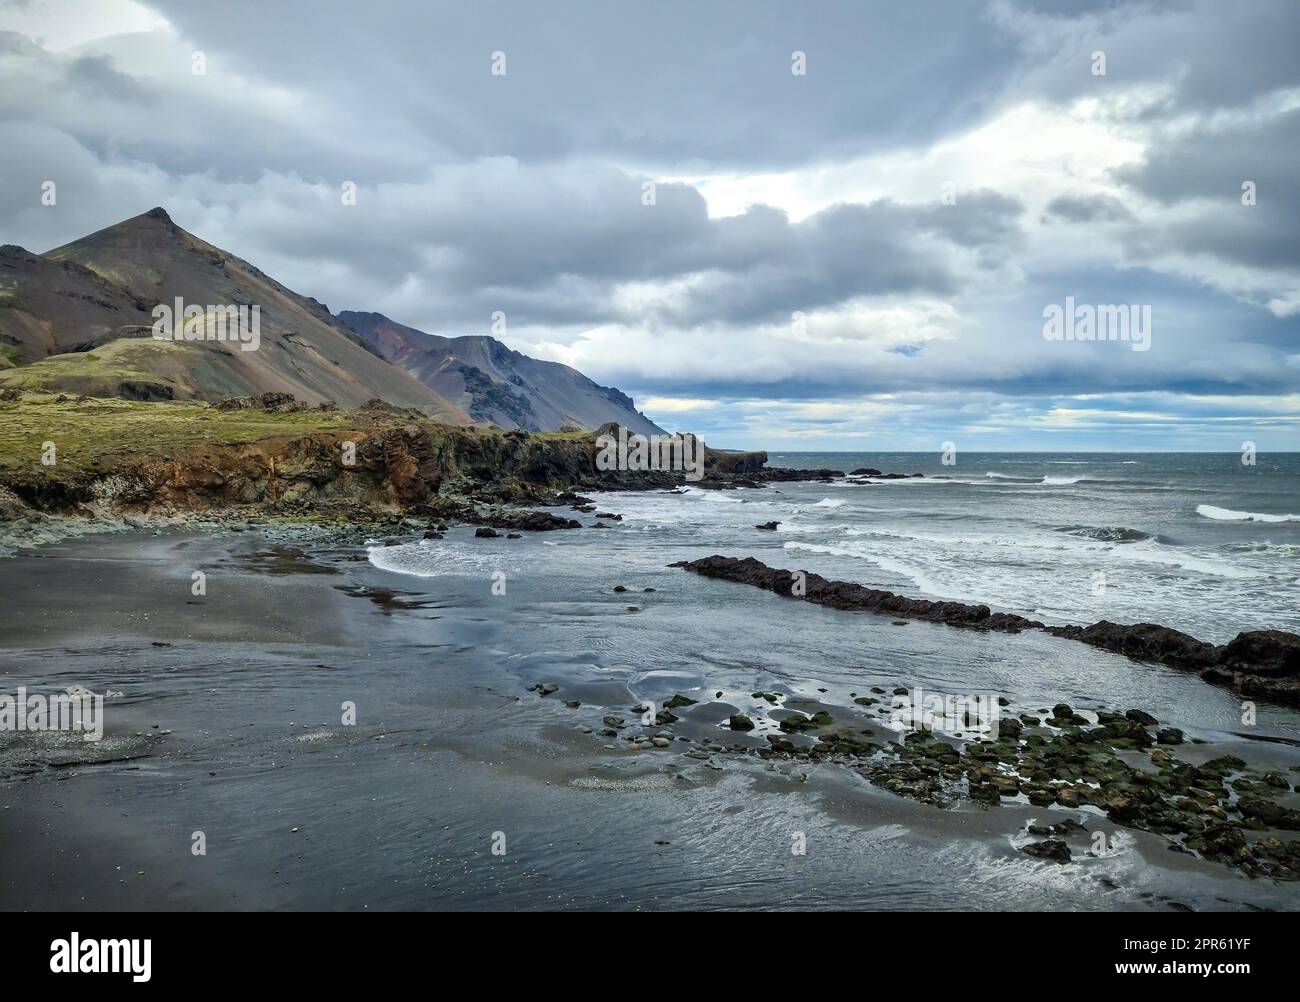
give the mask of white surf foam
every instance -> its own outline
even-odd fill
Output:
[[[1285,515],[1246,512],[1233,510],[1205,504],[1197,505],[1196,512],[1201,516],[1215,520],[1232,521],[1244,521],[1274,523],[1291,522],[1300,521],[1300,515],[1289,514]]]

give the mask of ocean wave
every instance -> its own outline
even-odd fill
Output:
[[[822,508],[836,508],[841,507],[844,503],[843,499],[824,498],[814,504],[813,507]]]
[[[1106,560],[1120,558],[1128,562],[1177,569],[1201,576],[1240,580],[1258,579],[1265,576],[1260,569],[1243,566],[1221,553],[1166,545],[1159,536],[1124,527],[1115,528],[1076,526],[1056,530],[1052,536],[954,535],[912,530],[896,531],[859,527],[847,529],[845,536],[871,546],[870,552],[850,542],[844,552],[835,555],[860,557],[884,566],[877,557],[897,556],[900,549],[914,554],[919,546],[932,549],[924,559],[958,563],[964,554],[1001,552],[994,560],[1007,572],[1020,575],[1032,568],[1034,573],[1051,573],[1062,559]],[[988,562],[983,562],[978,575],[987,575],[995,568]],[[1078,557],[1064,557],[1067,552]]]
[[[471,552],[454,543],[434,543],[422,541],[392,546],[367,546],[367,555],[370,563],[380,570],[418,577],[435,577],[445,575],[462,575],[489,576],[497,570],[514,574],[516,569],[505,562],[500,553],[493,553],[491,543],[484,541],[477,544]]]
[[[1073,477],[1061,476],[1049,476],[1044,477],[1040,483],[1047,485],[1060,486],[1076,484],[1091,478],[1082,475]]]
[[[942,598],[956,598],[956,595],[946,594],[938,583],[929,578],[924,570],[912,563],[873,553],[864,553],[861,548],[787,541],[782,548],[867,561],[887,572],[896,574],[910,582],[913,586],[923,593]]]
[[[1176,568],[1204,576],[1238,580],[1258,579],[1265,575],[1231,564],[1220,555],[1212,553],[1200,556],[1176,547],[1164,547],[1154,540],[1147,540],[1128,546],[1116,547],[1109,552],[1109,556],[1130,559],[1136,562]]]
[[[688,486],[684,488],[684,496],[715,502],[734,503],[740,503],[740,499],[728,496],[717,490],[706,490]]]
[[[1263,522],[1267,523],[1300,522],[1300,515],[1283,515],[1247,512],[1226,509],[1211,505],[1201,504],[1196,507],[1197,514],[1214,520]]]

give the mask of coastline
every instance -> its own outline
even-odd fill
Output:
[[[0,576],[23,597],[6,615],[6,687],[28,681],[123,691],[108,707],[110,735],[148,737],[138,759],[52,766],[5,778],[7,876],[0,905],[9,908],[790,907],[942,907],[950,895],[964,907],[1066,908],[1295,907],[1294,886],[1250,877],[1222,862],[1168,851],[1166,837],[1109,821],[1090,805],[922,803],[927,785],[894,768],[871,777],[854,767],[852,747],[811,754],[817,732],[781,731],[779,718],[829,713],[835,730],[879,731],[880,708],[855,705],[848,692],[942,683],[942,671],[917,665],[914,677],[852,669],[853,687],[761,680],[775,703],[737,686],[753,671],[707,664],[692,672],[592,673],[588,658],[562,655],[544,636],[524,647],[510,630],[534,637],[541,619],[614,624],[627,617],[628,593],[615,593],[606,572],[558,606],[555,582],[538,575],[497,600],[472,576],[422,580],[377,570],[351,545],[294,547],[255,531],[219,536],[168,530],[161,536],[90,537],[0,562]],[[1163,750],[1208,761],[1228,753],[1248,758],[1255,773],[1283,771],[1300,762],[1293,740],[1256,741],[1188,728],[1188,743]],[[719,586],[665,568],[641,602],[640,624],[680,634],[681,616]],[[735,612],[762,645],[762,630],[790,631],[792,604],[771,596]],[[221,569],[206,601],[224,603],[219,618],[185,596],[190,563]],[[662,706],[677,692],[696,702],[673,708],[676,720],[641,728],[631,709],[647,697]],[[918,622],[902,632],[880,616],[871,633],[944,644],[950,628]],[[42,588],[72,579],[83,584],[52,621],[43,614]],[[1027,633],[1015,639],[1030,659],[1080,645]],[[1024,846],[1057,841],[1068,845],[1069,865],[1028,856]],[[883,866],[894,882],[871,887],[844,878],[862,865]],[[921,860],[948,859],[951,887],[936,889]],[[364,709],[356,730],[339,726],[337,707],[351,697]],[[505,860],[491,856],[490,834],[500,829],[516,847]],[[1004,873],[1005,889],[974,891],[988,865]],[[753,716],[756,732],[733,733],[723,723],[739,711]],[[208,858],[189,855],[190,834],[202,828],[210,838]],[[541,547],[549,533],[476,545]],[[509,629],[489,610],[504,600],[521,624]],[[812,842],[808,857],[790,855],[795,830]],[[1035,711],[1052,700],[1044,694],[1007,710]],[[1109,832],[1110,850],[1089,854],[1098,830]],[[645,739],[671,734],[667,749]],[[607,716],[624,719],[603,735]]]

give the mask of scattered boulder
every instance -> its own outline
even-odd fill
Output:
[[[1062,839],[1050,838],[1041,842],[1029,843],[1022,847],[1021,851],[1027,855],[1037,858],[1049,860],[1059,863],[1069,863],[1072,857],[1069,847]]]
[[[581,528],[581,523],[575,519],[566,519],[548,512],[536,511],[514,511],[498,513],[490,517],[487,521],[493,528],[532,531],[550,531],[562,529]]]

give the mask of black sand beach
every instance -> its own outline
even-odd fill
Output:
[[[599,571],[577,576],[539,533],[514,541],[477,541],[514,566],[507,595],[492,595],[490,575],[465,573],[424,580],[377,570],[357,547],[278,539],[258,530],[217,535],[128,533],[72,540],[2,561],[0,686],[108,691],[106,739],[93,749],[10,734],[0,753],[0,907],[7,909],[533,909],[574,908],[1181,909],[1294,908],[1297,885],[1247,878],[1223,864],[1169,851],[1164,837],[1115,825],[1096,812],[1008,803],[990,810],[968,802],[945,810],[885,791],[839,763],[760,759],[761,737],[727,730],[727,714],[753,710],[752,689],[776,690],[785,706],[845,718],[856,711],[849,690],[944,683],[943,661],[920,660],[906,649],[953,643],[949,626],[865,617],[848,638],[839,613],[760,595],[717,597],[726,586],[664,567],[612,591],[630,572],[602,533],[571,535],[565,543]],[[1008,662],[1068,657],[1120,671],[1122,659],[1050,637],[970,638]],[[1292,744],[1220,736],[1220,740],[1180,752],[1205,760],[1230,749],[1260,769],[1292,771],[1300,757]],[[1080,821],[1066,866],[1025,856],[1026,825]],[[631,708],[648,699],[662,706],[676,692],[695,699],[671,724],[641,728]],[[779,666],[799,660],[845,666],[843,685],[826,669],[781,677]],[[761,664],[717,640],[741,635]],[[191,595],[192,571],[207,573],[207,596]],[[888,664],[863,665],[871,648],[892,650]],[[600,734],[610,714],[625,718],[617,738]],[[1095,830],[1107,832],[1106,851],[1091,856]],[[356,725],[340,722],[347,702],[356,703]],[[1190,677],[1206,700],[1225,695]],[[192,854],[196,831],[205,834],[206,855]],[[636,734],[646,750],[630,748],[623,732]],[[663,732],[668,748],[645,741]]]

